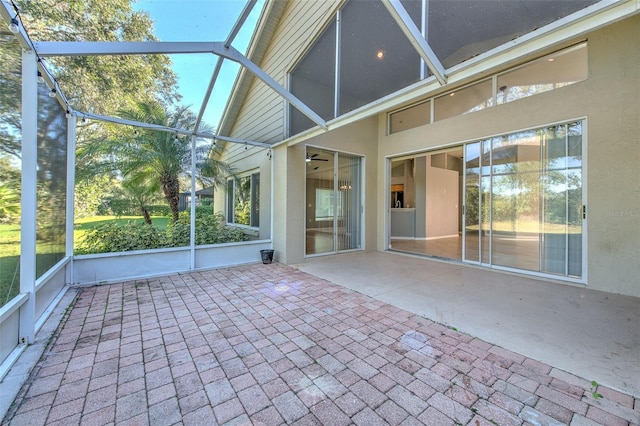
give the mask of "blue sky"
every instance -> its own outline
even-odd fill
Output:
[[[134,9],[148,12],[150,17],[154,22],[155,33],[160,41],[224,41],[246,5],[246,0],[137,0],[133,5]],[[182,103],[190,107],[197,114],[199,110],[214,69],[217,57],[211,54],[187,55],[171,55],[174,71],[178,78],[179,92],[183,97]],[[235,63],[225,60],[203,120],[210,126],[217,126],[239,68]],[[245,53],[264,2],[260,0],[256,5],[232,44],[240,52]]]

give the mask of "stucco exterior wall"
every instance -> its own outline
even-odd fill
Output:
[[[378,123],[379,147],[378,170],[385,170],[387,157],[475,140],[485,137],[577,119],[586,118],[586,156],[585,163],[587,259],[586,275],[589,288],[640,297],[640,168],[640,45],[629,40],[639,40],[640,16],[634,16],[587,35],[589,72],[587,80],[570,86],[469,114],[455,117],[391,135],[386,134],[386,114],[381,114]],[[385,177],[382,172],[378,177],[378,212],[384,212]],[[385,215],[379,214],[377,243],[378,250],[384,250],[385,234]]]
[[[305,157],[307,145],[364,155],[365,161],[365,200],[364,236],[365,250],[385,250],[387,234],[387,201],[388,183],[386,179],[387,158],[454,145],[487,137],[579,119],[586,119],[584,172],[588,215],[585,224],[587,264],[583,274],[589,288],[640,297],[640,195],[640,48],[637,42],[640,16],[636,15],[556,46],[549,46],[535,50],[541,55],[587,39],[589,72],[587,80],[559,89],[473,113],[447,119],[387,136],[387,117],[385,113],[337,128],[292,145],[281,145],[274,150],[274,158],[269,164],[274,174],[273,199],[273,241],[277,261],[296,264],[304,259],[305,247],[304,223]],[[260,67],[286,87],[286,74],[317,35],[338,6],[339,2],[290,1],[287,5]],[[286,103],[255,78],[229,136],[277,143],[285,137],[286,119]],[[227,153],[240,168],[264,163],[266,150],[256,156],[253,164],[242,159],[243,147],[236,147]],[[505,69],[505,65],[498,66],[477,79]],[[261,192],[265,197],[266,180],[264,174],[261,178]],[[266,226],[261,215],[261,227]]]
[[[377,161],[377,117],[373,117],[312,138],[305,143],[287,147],[283,145],[276,150],[275,174],[276,182],[274,193],[274,248],[279,261],[286,263],[298,263],[304,261],[305,249],[305,218],[306,146],[310,145],[362,156],[364,160],[364,187],[363,248],[368,251],[376,250],[377,200],[376,182],[379,171],[376,167]]]

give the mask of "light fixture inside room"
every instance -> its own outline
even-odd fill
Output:
[[[376,59],[380,60],[384,59],[385,55],[385,51],[383,50],[378,50],[376,53]]]
[[[306,157],[305,161],[307,162],[311,162],[311,156],[310,158],[309,154],[307,154]]]
[[[16,17],[15,17],[11,19],[11,23],[9,25],[9,29],[12,33],[17,34],[19,31],[19,22],[17,18],[17,14]]]
[[[56,97],[56,94],[57,92],[55,88],[53,88],[48,94],[49,97],[54,98]]]

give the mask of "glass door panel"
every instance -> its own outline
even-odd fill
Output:
[[[583,231],[582,227],[584,218],[583,211],[582,167],[583,137],[582,122],[576,122],[567,125],[567,212],[568,234],[568,265],[567,272],[568,276],[577,277],[582,277],[582,273],[583,255],[582,251],[583,243]]]
[[[362,200],[361,185],[361,157],[354,156],[310,147],[307,151],[306,162],[306,255],[330,253],[361,248],[361,220],[362,214],[361,204]]]
[[[360,175],[361,171],[361,157],[338,153],[338,165],[336,202],[337,232],[337,250],[349,250],[361,248],[361,231],[360,227],[361,207]]]
[[[306,254],[315,254],[335,252],[334,242],[336,207],[336,194],[334,190],[334,153],[308,147],[306,159],[306,202],[307,206],[306,213]]]
[[[555,126],[546,130],[543,135],[543,147],[544,175],[541,181],[543,198],[541,270],[545,272],[569,276],[582,276],[582,218],[581,123],[568,126]]]
[[[540,194],[540,142],[535,130],[493,139],[492,154],[492,201],[491,205],[492,225],[492,264],[520,269],[539,270],[539,260],[540,212],[539,208]]]
[[[482,142],[481,168],[480,195],[480,263],[491,264],[491,180],[491,140],[486,140]]]
[[[480,142],[467,144],[465,148],[465,199],[464,203],[465,207],[464,218],[465,223],[464,234],[465,241],[464,260],[475,262],[480,262],[479,249],[480,249],[479,234],[480,212],[480,171],[482,166],[480,152]]]
[[[484,264],[577,278],[582,277],[583,253],[582,122],[577,122],[534,130],[515,133],[465,145],[465,260]]]

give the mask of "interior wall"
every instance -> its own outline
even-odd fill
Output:
[[[306,179],[306,201],[305,205],[306,219],[306,227],[309,229],[333,228],[333,220],[325,220],[317,221],[315,216],[316,208],[316,200],[314,195],[317,188],[327,188],[332,187],[333,181],[328,182],[328,181],[321,179]]]
[[[640,14],[588,34],[589,76],[587,80],[565,87],[480,111],[435,122],[429,125],[387,135],[386,114],[380,114],[378,123],[379,149],[377,167],[380,171],[385,170],[388,157],[475,140],[488,136],[508,133],[586,117],[586,161],[584,166],[587,210],[588,214],[585,226],[588,262],[585,270],[587,283],[591,288],[610,292],[640,296],[640,284],[637,279],[640,274],[640,211],[638,207],[640,150],[640,134],[638,127],[640,114],[640,44],[628,42],[637,38],[640,25]],[[378,174],[377,211],[386,212],[384,193],[387,189],[384,173]],[[384,250],[386,227],[385,214],[378,217],[378,250]]]
[[[448,236],[457,236],[458,232],[458,172],[437,167],[428,166],[426,169],[426,238],[436,238]]]

